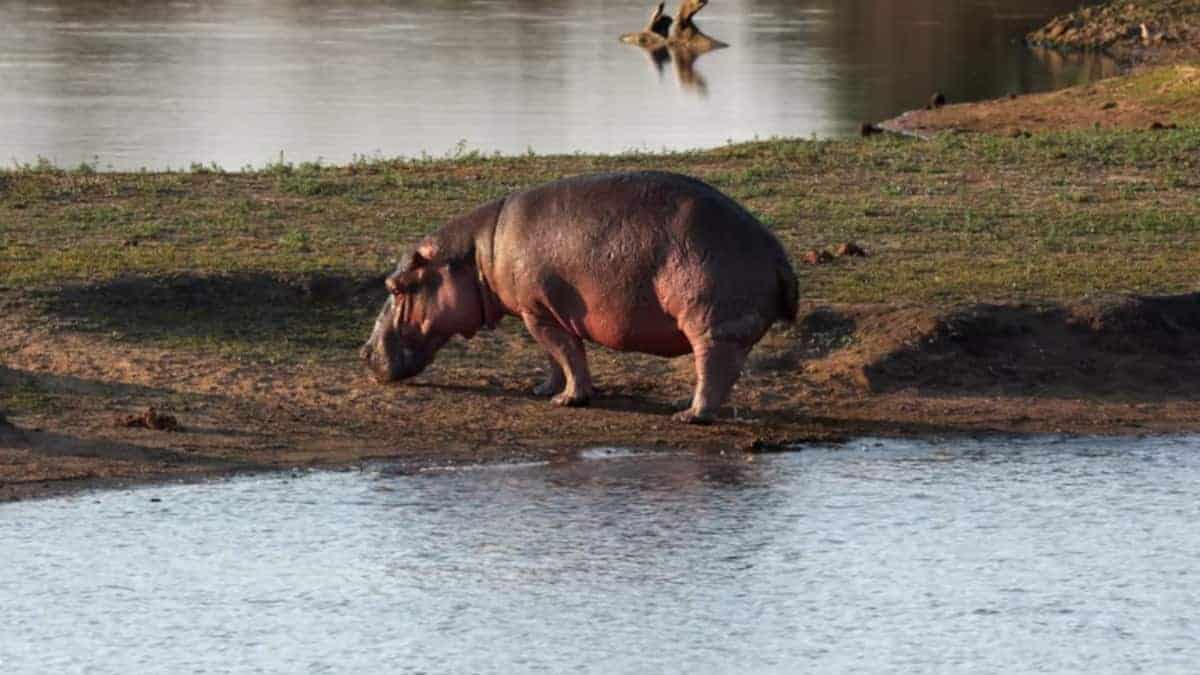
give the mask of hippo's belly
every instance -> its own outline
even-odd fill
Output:
[[[588,312],[577,324],[577,334],[584,338],[615,350],[639,352],[668,357],[683,355],[692,352],[691,345],[686,336],[679,328],[677,321],[657,308],[647,308],[629,313],[617,314],[602,312]]]

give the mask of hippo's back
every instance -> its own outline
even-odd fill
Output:
[[[506,302],[519,309],[537,303],[558,308],[565,314],[591,315],[590,322],[618,327],[609,331],[623,335],[666,317],[675,325],[688,316],[719,322],[723,316],[757,311],[768,323],[780,317],[779,268],[792,272],[782,247],[769,231],[740,205],[711,186],[690,177],[664,172],[638,172],[586,175],[553,182],[513,194],[504,203],[495,229],[494,262],[498,290]],[[585,330],[585,337],[595,337],[593,330]]]
[[[594,174],[572,177],[537,186],[511,195],[505,205],[506,215],[515,216],[529,234],[543,233],[546,228],[567,228],[579,234],[611,235],[616,229],[641,231],[645,234],[670,230],[674,236],[720,236],[721,232],[741,240],[755,239],[775,245],[774,239],[764,226],[735,201],[708,184],[688,176],[667,172],[646,171],[639,172]],[[706,225],[703,231],[693,229],[702,222]]]

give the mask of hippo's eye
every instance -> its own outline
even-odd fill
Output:
[[[394,296],[399,296],[413,293],[420,289],[421,285],[421,280],[406,280],[396,277],[390,277],[385,281],[385,285],[390,293]]]

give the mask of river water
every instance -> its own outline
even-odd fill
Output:
[[[278,160],[348,162],[355,156],[442,155],[464,148],[511,153],[609,152],[693,148],[778,135],[830,137],[854,133],[862,121],[877,121],[925,104],[936,90],[956,102],[1059,87],[1116,72],[1110,59],[1030,50],[1019,43],[1024,32],[1081,3],[1071,0],[715,0],[696,17],[701,29],[732,46],[691,59],[657,59],[617,38],[646,24],[651,0],[438,0],[325,2],[318,0],[222,0],[154,2],[135,0],[7,0],[0,4],[0,162],[33,163],[39,156],[68,167],[86,161],[102,169],[157,169],[214,163],[231,170]]]
[[[403,476],[385,468],[249,478],[98,493],[0,506],[0,673],[256,672],[822,672],[1194,672],[1200,653],[1200,438],[1078,439],[1043,437],[918,442],[873,439],[756,458],[593,450],[561,463],[437,470]]]

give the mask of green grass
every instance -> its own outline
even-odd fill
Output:
[[[42,163],[0,171],[0,283],[8,294],[54,294],[63,284],[101,285],[119,277],[258,275],[295,280],[318,272],[360,279],[385,272],[422,236],[452,216],[508,192],[559,177],[592,171],[662,169],[697,175],[739,200],[776,232],[796,261],[805,250],[858,241],[872,256],[818,267],[799,266],[804,296],[842,302],[1054,301],[1107,292],[1167,293],[1197,290],[1200,280],[1200,128],[1165,131],[1093,131],[1004,138],[981,135],[946,136],[926,143],[888,137],[839,141],[771,140],[694,153],[497,157],[465,153],[443,159],[357,161],[348,166],[275,164],[255,172],[229,173],[217,167],[193,167],[193,171],[125,174],[63,171]],[[161,333],[162,339],[245,344],[259,326],[252,310],[233,318],[248,328],[237,334],[212,327],[190,336]],[[356,325],[341,332],[311,326],[312,340],[300,336],[299,351],[334,342],[343,345],[368,327]],[[311,319],[357,321],[367,314],[329,316],[323,309]],[[293,327],[306,323],[307,312],[287,316]]]

